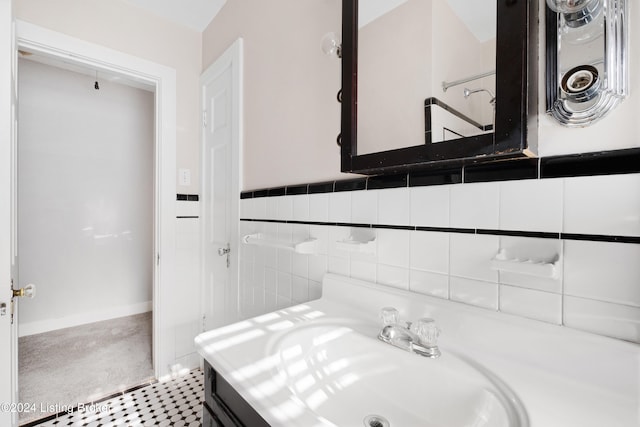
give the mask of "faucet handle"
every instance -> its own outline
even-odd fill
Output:
[[[380,310],[379,316],[384,326],[397,324],[399,319],[399,311],[393,307],[385,307]]]
[[[419,337],[421,344],[427,347],[437,347],[437,340],[439,336],[440,332],[439,328],[436,325],[434,319],[428,318],[421,318],[413,323],[411,326],[411,331]]]

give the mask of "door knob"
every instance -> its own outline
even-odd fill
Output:
[[[35,296],[36,290],[36,286],[33,284],[29,284],[24,287],[20,289],[13,289],[13,297],[25,297],[32,298]]]
[[[228,247],[224,248],[218,248],[218,255],[221,256],[227,255],[230,251],[230,248]]]

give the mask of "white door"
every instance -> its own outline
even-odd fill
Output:
[[[242,42],[239,40],[202,74],[201,80],[203,111],[202,217],[203,231],[203,311],[205,318],[204,326],[206,330],[234,322],[238,319],[238,252],[239,161],[241,138],[240,116],[241,112],[240,103],[241,58]]]
[[[0,425],[5,426],[17,425],[17,407],[11,406],[18,403],[17,390],[17,313],[13,309],[12,281],[17,284],[16,208],[16,152],[17,70],[17,52],[15,43],[11,0],[0,0],[0,151],[0,212]]]

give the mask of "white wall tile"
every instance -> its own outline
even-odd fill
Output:
[[[256,199],[250,198],[246,199],[241,199],[240,201],[239,208],[239,212],[240,218],[255,218],[254,211],[254,203]]]
[[[441,274],[416,270],[410,270],[410,283],[409,288],[411,291],[429,295],[445,299],[449,298],[449,276],[445,274]]]
[[[265,312],[275,311],[275,310],[279,309],[278,304],[277,295],[274,293],[269,292],[265,292]]]
[[[309,284],[309,300],[314,300],[320,298],[322,295],[322,286],[321,282],[311,281],[310,279]]]
[[[259,198],[254,198],[253,207],[253,219],[267,219],[267,202],[269,198],[265,197],[261,197]]]
[[[265,268],[264,274],[265,280],[265,291],[273,294],[277,294],[277,271],[272,268]]]
[[[256,288],[264,288],[265,286],[265,269],[264,264],[259,264],[255,263],[253,266],[253,273],[252,277],[253,281],[253,287]]]
[[[296,195],[290,196],[292,200],[293,206],[293,215],[292,219],[298,221],[308,221],[310,213],[309,200],[309,195],[306,194],[302,195]]]
[[[309,273],[308,263],[309,255],[296,253],[292,253],[292,262],[291,271],[294,276],[302,277],[307,278]]]
[[[278,210],[279,202],[281,198],[286,196],[278,196],[276,197],[266,197],[266,219],[274,220],[278,218]]]
[[[564,324],[570,327],[625,340],[640,343],[640,308],[580,298],[565,296],[564,301]]]
[[[293,230],[293,224],[283,223],[277,223],[276,225],[277,233],[276,237],[279,241],[288,242],[292,242]]]
[[[281,272],[290,273],[292,272],[292,255],[293,255],[292,251],[283,249],[277,249],[277,270]]]
[[[326,255],[311,255],[308,260],[309,262],[309,280],[321,283],[324,276],[328,269],[328,261]]]
[[[564,241],[564,292],[569,295],[628,305],[640,306],[640,245],[634,244],[581,241]]]
[[[352,204],[351,208],[352,214],[352,218],[351,222],[365,224],[378,224],[378,190],[362,190],[352,192]]]
[[[308,279],[305,277],[292,276],[292,298],[293,302],[298,303],[305,302],[309,300],[309,288]]]
[[[351,259],[350,272],[352,278],[363,280],[376,283],[377,278],[377,266],[374,262],[370,262]]]
[[[351,192],[348,191],[329,193],[329,222],[341,222],[346,223],[351,222]]]
[[[176,216],[200,216],[200,202],[196,201],[176,201]]]
[[[405,187],[401,188],[397,188],[381,190],[378,195],[378,222],[381,224],[396,225],[409,225],[410,213],[409,206],[409,189]]]
[[[290,224],[292,228],[292,242],[300,242],[308,240],[310,237],[310,226],[306,224]]]
[[[326,193],[320,193],[318,194],[313,194],[309,195],[309,220],[311,221],[328,222],[329,214],[329,195]]]
[[[488,183],[480,183],[460,184],[451,186],[450,197],[450,226],[457,228],[474,228],[497,229],[499,225],[499,182],[490,182]]]
[[[277,276],[277,295],[284,298],[291,299],[292,291],[292,277],[290,274],[278,271]]]
[[[498,272],[491,268],[491,261],[498,251],[499,245],[499,237],[491,235],[483,235],[450,233],[450,267],[449,271],[451,275],[461,277],[492,282],[498,282]]]
[[[243,311],[263,312],[320,297],[322,277],[329,271],[356,278],[490,309],[556,324],[564,323],[569,326],[640,343],[640,245],[469,234],[380,229],[241,222],[241,234],[261,232],[281,240],[294,241],[317,238],[318,255],[306,255],[255,246],[241,248]],[[597,177],[511,181],[272,197],[240,200],[241,215],[253,218],[288,220],[472,228],[621,235],[640,235],[640,174]],[[492,270],[490,261],[501,248],[515,251],[520,259],[557,256],[560,275],[556,278],[545,278]],[[376,237],[377,252],[371,256],[337,249],[335,242],[363,233],[367,240]],[[185,236],[183,246],[192,246],[192,239]]]
[[[277,297],[276,295],[276,309],[283,309],[288,307],[292,305],[292,302],[290,298],[283,297],[278,295]]]
[[[349,263],[349,259],[341,257],[329,256],[328,259],[328,272],[346,276],[348,277],[350,274]]]
[[[509,272],[503,271],[499,271],[499,283],[524,288],[559,294],[562,293],[562,274],[560,271],[558,278],[554,278],[538,277],[530,275]]]
[[[377,234],[378,238],[378,263],[392,266],[409,268],[410,240],[409,242],[410,232],[405,230],[383,229],[379,229]]]
[[[500,285],[499,305],[501,311],[512,314],[556,324],[562,324],[562,296],[558,294],[538,291],[510,286]]]
[[[277,215],[276,219],[281,220],[289,220],[293,219],[293,201],[292,197],[286,196],[277,197],[278,200]]]
[[[326,226],[316,225],[311,225],[309,228],[309,232],[310,238],[316,239],[316,249],[318,254],[322,254],[327,255],[329,248],[329,231],[330,227]]]
[[[448,227],[450,223],[450,214],[449,210],[450,202],[450,185],[435,185],[437,186],[414,187],[410,188],[410,225],[417,226],[444,227]]]
[[[640,236],[640,174],[625,174],[621,175],[611,175],[569,178],[565,179],[564,232],[571,233]]]
[[[500,182],[500,230],[519,230],[553,232],[562,232],[562,224],[563,179],[544,179],[542,180],[530,180],[508,181]]]
[[[434,232],[414,231],[410,233],[410,267],[413,269],[448,274],[449,268],[449,233]]]
[[[378,264],[377,273],[377,283],[397,288],[409,290],[409,271],[407,268],[403,268],[380,264]]]
[[[480,281],[451,276],[449,279],[450,299],[455,301],[486,308],[494,310],[498,310],[498,285],[494,283]]]

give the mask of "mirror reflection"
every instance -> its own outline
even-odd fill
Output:
[[[495,104],[496,30],[497,5],[495,0],[360,0],[358,4],[358,80],[357,115],[358,155],[457,139],[493,131]]]

